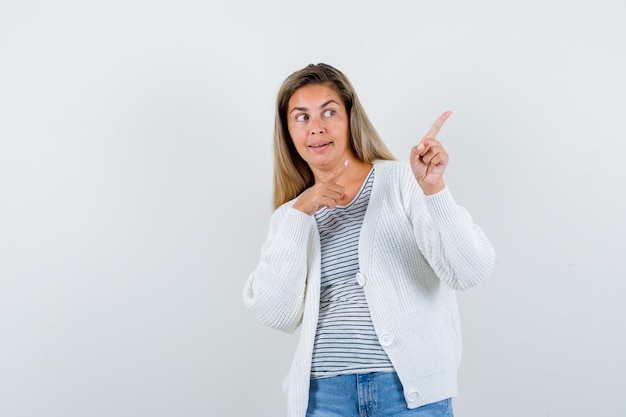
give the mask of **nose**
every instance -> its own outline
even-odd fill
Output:
[[[324,132],[324,126],[322,120],[319,118],[312,118],[311,120],[310,127],[311,131],[310,129],[311,134],[320,134]]]

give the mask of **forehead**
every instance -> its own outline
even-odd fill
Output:
[[[340,95],[332,84],[311,84],[299,88],[293,93],[288,102],[288,108],[290,109],[294,107],[317,107],[326,103],[330,100],[335,100],[338,104],[343,105]]]

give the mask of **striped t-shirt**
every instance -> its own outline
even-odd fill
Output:
[[[359,260],[358,245],[361,228],[369,200],[374,176],[373,167],[360,191],[351,203],[331,209],[326,208],[318,210],[315,214],[321,241],[321,288],[319,317],[313,352],[311,374],[312,379],[346,374],[393,371],[393,366],[380,344],[372,323],[363,288],[357,283],[356,276],[359,271]]]

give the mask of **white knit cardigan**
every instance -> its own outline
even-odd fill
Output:
[[[467,211],[455,203],[447,187],[435,195],[425,196],[419,187],[408,164],[395,161],[376,161],[373,186],[359,241],[359,260],[360,272],[355,278],[364,289],[375,330],[401,381],[408,408],[414,408],[457,395],[457,374],[461,353],[461,345],[458,310],[454,290],[467,289],[482,282],[492,270],[495,260],[494,250],[482,231],[475,225]],[[301,325],[300,337],[290,371],[283,385],[287,397],[288,417],[304,417],[307,409],[311,361],[319,310],[320,284],[320,243],[315,218],[292,208],[294,200],[279,207],[272,215],[267,238],[262,248],[259,263],[246,282],[243,295],[244,303],[263,324],[283,331],[293,332]]]

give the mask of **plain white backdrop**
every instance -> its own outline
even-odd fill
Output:
[[[0,0],[0,417],[283,416],[286,411],[280,386],[298,337],[264,328],[242,307],[242,286],[256,263],[270,217],[273,107],[278,88],[286,75],[310,63],[327,62],[349,76],[373,122],[398,159],[404,159],[441,111],[455,111],[439,136],[452,156],[446,179],[458,202],[467,208],[495,245],[499,262],[486,284],[459,295],[464,341],[459,398],[453,403],[457,417],[580,417],[625,415],[626,319],[626,205],[625,190],[626,4],[621,1],[322,1],[69,1]]]

